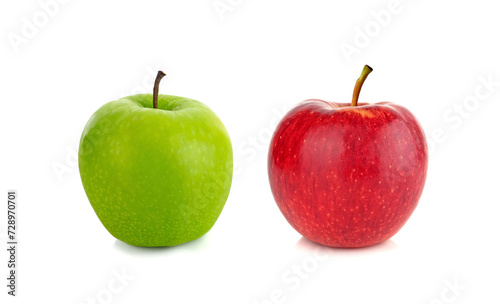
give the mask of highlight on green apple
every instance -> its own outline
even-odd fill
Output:
[[[91,116],[84,129],[80,139],[78,160],[81,179],[87,196],[96,214],[106,229],[116,238],[131,245],[148,247],[173,246],[197,239],[210,230],[220,215],[229,194],[233,169],[233,155],[231,143],[228,133],[218,116],[205,104],[189,98],[158,94],[160,81],[165,74],[159,70],[152,94],[141,94],[125,97],[105,104]]]

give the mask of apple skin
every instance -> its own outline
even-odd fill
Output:
[[[232,178],[233,160],[231,141],[225,127],[215,113],[202,103],[192,99],[168,95],[158,95],[158,109],[153,108],[151,94],[138,94],[107,103],[95,112],[86,125],[80,140],[79,153],[79,169],[84,189],[96,214],[106,229],[116,238],[131,245],[150,247],[178,245],[198,238],[211,229],[222,211],[229,193]]]
[[[268,172],[271,189],[276,203],[290,225],[306,238],[317,243],[332,247],[364,247],[379,243],[390,238],[400,230],[416,208],[425,183],[428,161],[428,151],[424,133],[419,123],[409,110],[401,106],[387,102],[354,106],[346,103],[337,103],[319,100],[306,100],[288,112],[278,125],[272,138],[268,158]]]

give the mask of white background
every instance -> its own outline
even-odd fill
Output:
[[[220,14],[212,1],[54,1],[49,18],[38,1],[2,1],[0,7],[1,168],[0,189],[4,195],[1,214],[0,286],[7,285],[6,222],[6,193],[9,188],[19,190],[19,297],[8,297],[2,286],[1,303],[93,303],[100,303],[500,303],[499,198],[499,86],[484,87],[481,78],[500,82],[499,8],[495,1],[398,1],[393,9],[389,0],[365,1],[306,1],[220,0],[233,9]],[[392,101],[411,109],[424,128],[432,149],[426,185],[419,206],[405,226],[394,238],[377,246],[354,250],[326,249],[304,239],[289,226],[275,204],[268,185],[266,160],[269,137],[281,115],[303,99],[314,98],[349,103],[355,81],[365,63],[375,68],[362,89],[360,102]],[[200,239],[177,247],[150,249],[131,247],[113,238],[102,226],[88,202],[80,181],[76,160],[79,138],[88,118],[104,103],[130,94],[151,91],[155,73],[160,68],[167,73],[159,93],[192,97],[212,107],[230,132],[237,166],[228,202],[213,230]],[[347,44],[357,48],[357,53],[346,56],[340,47]],[[127,274],[125,282],[115,281],[116,273]],[[24,28],[35,19],[36,26],[29,32]]]

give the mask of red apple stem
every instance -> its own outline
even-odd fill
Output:
[[[361,75],[357,80],[354,89],[352,101],[351,106],[357,106],[359,96],[361,89],[362,86],[367,77],[373,70],[370,66],[366,65],[365,65],[362,71]]]
[[[157,76],[155,80],[153,92],[153,108],[157,108],[158,98],[159,86],[161,79],[166,75],[163,71],[159,70]]]

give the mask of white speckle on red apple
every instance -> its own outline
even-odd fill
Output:
[[[314,100],[305,102],[290,111],[279,124],[270,145],[268,169],[272,192],[279,207],[287,220],[297,231],[310,240],[333,247],[362,247],[378,243],[391,237],[403,226],[415,208],[422,191],[427,168],[427,148],[422,130],[409,111],[402,107],[390,103],[366,105],[356,109],[356,113],[349,113],[349,107],[336,107],[325,101]],[[363,116],[364,111],[371,113]]]

